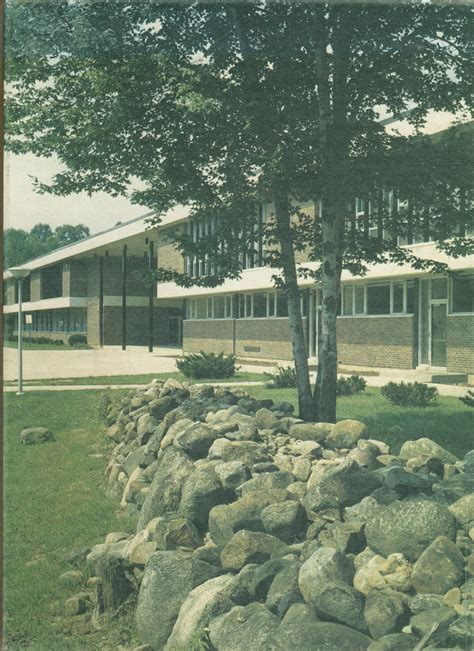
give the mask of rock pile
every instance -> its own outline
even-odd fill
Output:
[[[340,649],[382,651],[409,649],[470,648],[474,621],[474,473],[473,452],[462,461],[429,439],[409,440],[396,455],[384,442],[369,439],[365,424],[351,419],[334,424],[306,423],[293,416],[291,404],[253,399],[239,389],[186,386],[172,380],[157,382],[123,400],[107,435],[116,442],[107,470],[107,487],[138,520],[136,536],[113,533],[86,556],[99,612],[115,609],[137,590],[136,627],[144,649],[186,651],[193,649],[303,651]],[[85,597],[80,592],[72,606],[80,613]]]

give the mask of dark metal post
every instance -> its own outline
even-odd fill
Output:
[[[127,340],[127,319],[126,321],[127,313],[126,315],[127,307],[127,247],[126,243],[123,247],[122,262],[122,350],[126,350]]]
[[[104,271],[103,258],[102,255],[99,259],[99,346],[103,347],[104,343]]]
[[[153,307],[154,301],[155,283],[150,279],[149,290],[149,346],[148,348],[149,352],[153,352],[154,338],[154,320]],[[148,262],[148,269],[150,276],[153,271],[154,255],[154,245],[153,241],[149,241]]]

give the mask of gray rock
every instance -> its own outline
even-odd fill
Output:
[[[366,598],[364,612],[364,616],[371,636],[376,639],[399,630],[408,623],[410,616],[407,606],[407,598],[400,593],[393,590],[387,589],[380,590],[374,589],[369,592]]]
[[[262,408],[256,411],[255,418],[256,424],[259,429],[277,429],[280,423],[279,418],[278,418],[275,413],[266,408]]]
[[[450,589],[459,585],[464,577],[464,559],[461,553],[454,543],[444,536],[440,536],[424,550],[414,565],[411,577],[411,582],[416,591],[420,593],[437,594],[444,594]]]
[[[294,481],[294,477],[290,472],[278,471],[276,472],[265,472],[257,475],[240,486],[237,492],[244,496],[248,493],[256,491],[267,491],[275,489],[284,489]]]
[[[417,645],[417,640],[413,636],[402,633],[393,633],[384,636],[374,642],[368,647],[368,651],[411,651]]]
[[[404,459],[409,459],[414,457],[418,457],[422,455],[426,455],[440,459],[444,463],[455,463],[460,460],[454,455],[428,438],[422,438],[412,441],[406,441],[402,446],[398,455]]]
[[[46,428],[42,427],[33,427],[31,428],[26,428],[21,431],[19,435],[20,442],[26,445],[30,445],[41,444],[55,441],[54,436],[52,432]]]
[[[409,605],[410,610],[412,614],[417,614],[426,610],[430,610],[442,607],[445,605],[440,595],[421,594],[417,594],[410,600]]]
[[[349,627],[336,623],[314,621],[309,619],[308,616],[295,618],[291,616],[293,608],[300,608],[301,604],[295,604],[286,614],[275,637],[274,651],[288,651],[292,649],[300,651],[363,651],[369,648],[372,641],[369,637]]]
[[[328,547],[317,548],[307,561],[302,565],[299,576],[299,589],[306,602],[314,607],[317,614],[321,616],[347,625],[358,630],[365,631],[366,627],[363,614],[364,604],[364,597],[348,583],[352,580],[353,570],[346,558],[340,552]]]
[[[274,558],[267,561],[261,565],[257,565],[252,577],[251,588],[251,592],[254,596],[254,600],[265,601],[268,591],[273,580],[284,567],[291,563],[288,559]]]
[[[221,563],[224,570],[229,571],[238,571],[245,565],[251,563],[261,564],[273,557],[282,554],[285,548],[285,544],[277,538],[268,534],[261,532],[255,532],[244,530],[239,530],[227,543],[221,553]]]
[[[144,461],[146,457],[146,450],[145,446],[140,446],[142,447],[137,448],[128,454],[123,463],[124,470],[129,478],[134,470],[140,466]]]
[[[311,441],[319,444],[324,442],[334,427],[334,424],[328,423],[298,423],[291,426],[289,432],[290,437],[302,441]]]
[[[264,508],[261,514],[261,520],[265,531],[270,534],[275,536],[288,543],[294,542],[302,537],[307,525],[307,519],[305,511],[298,501],[294,500],[288,500],[283,502],[272,504]]]
[[[216,431],[200,423],[194,423],[174,437],[173,445],[180,447],[194,460],[206,457],[211,446],[218,436]]]
[[[158,421],[150,414],[144,414],[138,419],[137,424],[137,436],[141,437],[146,434],[152,434],[154,430],[158,424]]]
[[[211,579],[192,590],[182,605],[172,632],[165,646],[163,651],[175,651],[179,649],[191,649],[196,636],[201,629],[208,626],[209,622],[218,616],[231,610],[234,605],[228,596],[230,586],[234,580],[234,575],[224,575]]]
[[[336,423],[327,437],[325,442],[325,446],[331,449],[350,448],[356,445],[359,439],[367,438],[367,426],[362,422],[355,420],[343,420]]]
[[[461,615],[454,621],[450,625],[448,631],[449,638],[452,642],[461,646],[461,648],[468,649],[474,648],[474,612],[472,610]]]
[[[450,607],[441,607],[434,609],[426,610],[412,617],[410,621],[410,626],[413,633],[420,638],[432,631],[432,635],[429,640],[430,644],[436,643],[441,645],[448,637],[448,630],[450,625],[456,618],[456,614]]]
[[[212,543],[208,543],[205,545],[198,548],[193,552],[192,559],[192,580],[193,588],[205,582],[222,574],[223,572],[220,562],[220,550]]]
[[[264,508],[271,504],[283,502],[291,497],[286,490],[271,490],[266,493],[260,492],[249,493],[232,504],[217,506],[212,509],[209,515],[209,530],[212,541],[219,546],[224,546],[231,537],[238,531],[242,529],[246,529],[252,531],[264,531],[261,515]]]
[[[320,545],[333,548],[344,553],[350,553],[357,554],[361,552],[366,546],[362,523],[361,522],[336,522],[330,523],[318,534],[318,541]]]
[[[474,474],[474,450],[471,450],[465,454],[463,461],[464,463],[464,468],[465,472],[470,474]]]
[[[383,478],[385,486],[389,489],[395,491],[403,496],[419,492],[429,492],[433,483],[433,479],[423,477],[414,473],[407,472],[405,469],[399,466],[392,466],[375,471],[377,475]]]
[[[231,462],[217,463],[214,469],[221,482],[224,489],[234,491],[242,484],[252,477],[250,471],[240,460]]]
[[[159,517],[155,527],[153,537],[156,542],[157,549],[164,551],[180,549],[194,550],[202,544],[202,539],[196,527],[191,520],[183,517],[176,513],[169,513]]]
[[[402,553],[408,561],[416,561],[425,548],[439,536],[445,536],[452,540],[455,536],[455,518],[444,505],[428,500],[414,499],[409,501],[395,502],[387,506],[382,506],[372,514],[366,525],[365,532],[369,547],[385,557],[393,553]]]
[[[150,557],[141,583],[135,617],[138,635],[142,643],[148,644],[154,649],[163,649],[172,631],[182,605],[192,589],[191,572],[191,555],[184,552],[173,551],[169,552],[157,552]]]
[[[226,462],[235,461],[239,461],[251,469],[253,465],[257,463],[271,461],[267,452],[259,443],[251,441],[229,441],[225,439],[217,439],[211,447],[209,451],[209,458],[214,459],[216,458]]]
[[[254,577],[256,572],[260,566],[254,563],[251,563],[244,566],[234,578],[234,582],[230,589],[229,596],[236,605],[247,605],[255,600],[254,587]]]
[[[324,509],[333,508],[337,509],[355,504],[382,484],[382,479],[375,474],[361,467],[354,461],[348,460],[329,470],[309,489],[303,501],[303,505],[309,513]]]
[[[155,418],[159,421],[159,420],[163,419],[166,414],[178,406],[178,402],[173,396],[168,395],[151,401],[148,406],[149,413]]]
[[[468,530],[474,525],[474,494],[469,494],[462,497],[452,504],[449,509],[453,514],[462,527]]]
[[[229,612],[214,619],[210,623],[210,641],[217,651],[235,651],[239,649],[256,650],[270,649],[272,641],[280,623],[279,619],[268,610],[263,604],[253,603],[246,606],[236,606]]]
[[[474,474],[470,473],[463,473],[465,474],[455,475],[446,480],[433,485],[433,493],[440,499],[444,501],[453,502],[461,498],[474,492]]]
[[[184,481],[195,470],[192,462],[186,454],[170,446],[165,450],[144,501],[140,514],[137,527],[138,532],[144,528],[150,520],[167,512],[178,512]]]
[[[297,561],[287,561],[274,578],[269,588],[266,599],[266,605],[269,610],[280,617],[284,614],[281,610],[280,606],[284,601],[288,607],[290,601],[288,598],[289,596],[293,597],[293,604],[297,601],[302,601],[302,596],[299,590],[298,585],[299,572],[302,564]]]
[[[182,491],[182,495],[179,508],[179,513],[183,516],[189,519],[200,529],[207,529],[209,513],[214,506],[221,504],[227,500],[227,495],[222,486],[215,472],[210,469],[198,469],[185,480]]]

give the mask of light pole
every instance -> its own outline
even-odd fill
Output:
[[[23,280],[27,278],[30,273],[30,270],[26,268],[18,268],[11,268],[10,271],[13,277],[17,280],[18,286],[18,388],[17,395],[23,395],[23,380],[22,337],[22,320],[23,322],[22,313],[22,286]]]

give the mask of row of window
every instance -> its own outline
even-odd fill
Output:
[[[338,316],[414,314],[417,299],[415,280],[398,280],[382,282],[349,284],[342,287],[338,310]],[[283,292],[269,291],[226,295],[191,299],[186,302],[186,318],[192,320],[200,319],[263,318],[288,317],[287,297]],[[453,276],[449,284],[447,278],[434,278],[430,280],[430,300],[448,301],[450,286],[451,294],[449,302],[451,313],[474,313],[474,276]],[[302,316],[308,316],[309,290],[302,291],[301,304]],[[319,308],[321,297],[321,290],[314,290],[315,308]]]
[[[63,309],[32,312],[30,315],[25,314],[25,325],[26,331],[37,332],[62,332],[73,333],[77,332],[84,333],[87,331],[87,308],[71,308],[69,309]]]

